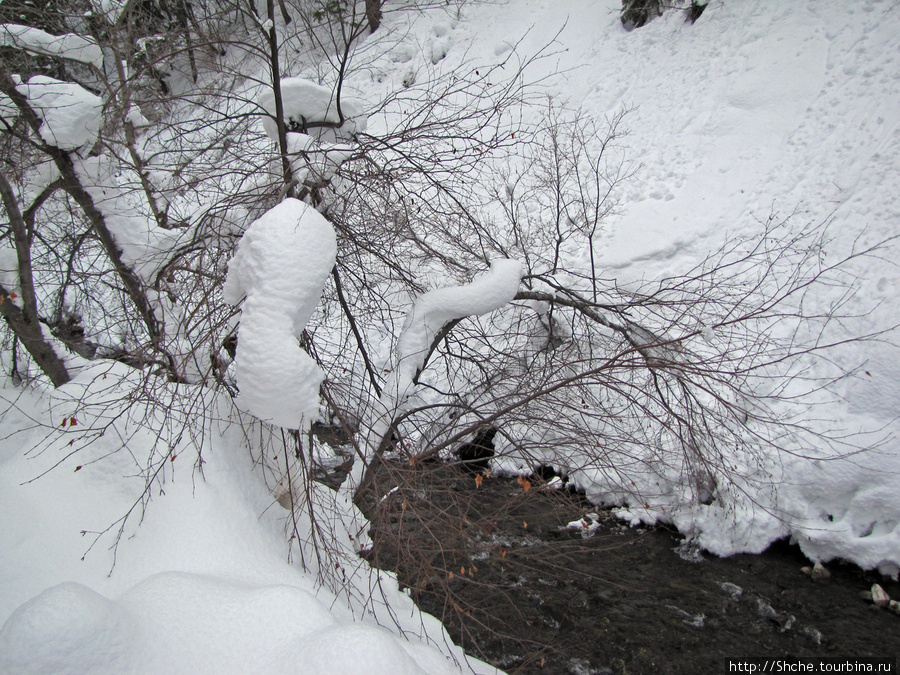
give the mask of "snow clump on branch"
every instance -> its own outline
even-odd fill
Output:
[[[469,316],[483,315],[501,308],[512,301],[519,289],[523,265],[517,260],[499,259],[492,262],[490,270],[477,277],[469,284],[432,290],[418,298],[408,313],[397,345],[398,365],[397,370],[402,389],[410,385],[419,371],[423,368],[432,342],[440,330],[449,322]]]
[[[324,375],[315,362],[297,343],[317,304],[325,282],[335,263],[337,246],[334,229],[324,217],[307,204],[295,199],[287,199],[250,224],[229,264],[223,295],[225,302],[237,305],[244,297],[236,358],[236,376],[239,389],[238,405],[257,417],[283,427],[299,428],[302,420],[308,423],[316,416],[318,409],[318,391]]]
[[[33,76],[27,82],[16,87],[18,91],[24,95],[43,123],[39,131],[42,140],[48,144],[67,151],[74,151],[97,142],[102,121],[103,100],[77,84],[64,82],[45,76]]]
[[[336,95],[331,89],[301,78],[283,78],[280,83],[284,119],[289,131],[304,131],[306,125],[317,124],[340,125],[341,131],[347,134],[366,130],[366,118],[362,113],[362,106],[360,102],[342,98],[340,104],[343,121],[338,113]],[[278,142],[278,132],[275,117],[275,96],[272,88],[266,88],[259,98],[259,103],[265,114],[262,119],[263,130],[273,140]]]
[[[476,277],[469,284],[434,289],[418,297],[408,311],[395,351],[396,363],[379,399],[380,412],[371,426],[367,442],[363,445],[368,459],[389,432],[393,421],[405,410],[416,385],[416,378],[425,366],[433,344],[440,331],[451,322],[471,316],[481,316],[497,310],[512,302],[519,290],[523,269],[522,262],[514,259],[497,259],[492,261],[490,269]],[[342,489],[351,491],[360,486],[367,461],[357,461]]]
[[[33,53],[51,56],[56,56],[90,65],[102,71],[103,67],[103,55],[100,47],[94,40],[71,33],[59,36],[55,36],[44,31],[30,26],[15,24],[1,24],[0,29],[0,46],[20,48]]]

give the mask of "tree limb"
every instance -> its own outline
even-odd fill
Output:
[[[122,253],[107,225],[105,216],[96,205],[92,197],[81,183],[69,152],[41,141],[37,146],[53,160],[60,173],[63,189],[78,203],[100,241],[113,268],[122,282],[125,291],[137,310],[147,330],[153,347],[164,357],[170,377],[180,380],[174,360],[163,348],[163,329],[145,292],[144,284],[135,271],[122,260]],[[22,93],[18,91],[12,78],[5,70],[0,70],[0,91],[11,99],[38,139],[41,121]]]
[[[14,304],[10,292],[0,284],[0,312],[13,332],[26,348],[44,374],[48,376],[55,386],[60,386],[71,379],[64,363],[43,336],[38,316],[36,295],[34,287],[30,249],[30,240],[24,219],[19,207],[12,187],[4,174],[0,171],[0,196],[10,219],[17,256],[19,282],[23,308]]]

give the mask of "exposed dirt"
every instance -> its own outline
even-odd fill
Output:
[[[687,674],[728,672],[728,657],[850,656],[896,657],[900,652],[900,617],[861,598],[861,593],[879,582],[892,597],[900,597],[900,584],[840,563],[829,564],[830,580],[816,582],[800,570],[809,563],[796,548],[780,542],[761,555],[739,555],[723,559],[690,550],[678,534],[664,528],[630,528],[601,511],[596,531],[566,529],[566,524],[598,510],[571,491],[549,489],[539,477],[525,483],[510,478],[479,478],[454,466],[435,464],[413,467],[388,464],[381,472],[366,512],[373,522],[374,547],[366,556],[376,566],[395,571],[420,606],[443,620],[452,637],[473,654],[509,672],[573,673]]]

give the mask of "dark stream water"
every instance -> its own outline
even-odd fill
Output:
[[[373,564],[396,572],[422,609],[442,619],[450,634],[468,652],[511,673],[634,674],[729,673],[728,659],[751,657],[897,657],[900,652],[900,617],[865,600],[860,593],[879,582],[892,597],[900,598],[900,584],[850,565],[829,563],[830,580],[815,582],[800,569],[809,564],[796,547],[780,541],[763,554],[718,558],[690,549],[678,534],[665,528],[629,528],[568,490],[548,490],[540,479],[483,478],[440,463],[417,467],[389,466],[379,474],[378,496],[400,486],[380,503],[371,498],[366,514],[372,519],[374,546],[367,556]],[[565,527],[590,511],[598,514],[598,527],[590,534]]]

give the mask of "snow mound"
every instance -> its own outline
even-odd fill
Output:
[[[434,617],[420,614],[392,575],[375,572],[340,537],[331,543],[347,553],[339,558],[346,574],[337,592],[317,582],[315,570],[297,564],[299,544],[312,539],[308,519],[297,513],[299,536],[290,537],[293,520],[273,500],[267,474],[258,464],[279,430],[255,425],[255,433],[231,421],[232,403],[191,385],[174,388],[185,396],[162,408],[127,401],[128,392],[145,385],[138,372],[121,364],[96,364],[51,395],[13,388],[0,380],[0,397],[15,402],[4,415],[6,433],[0,440],[0,511],[21,515],[0,520],[3,573],[0,577],[0,661],[1,673],[380,673],[459,672],[455,664],[465,658]],[[135,459],[157,461],[159,471],[150,508],[122,524],[124,534],[116,547],[114,532],[93,547],[90,540],[129,510],[146,487]],[[485,674],[497,671],[472,659],[466,664]],[[187,418],[201,425],[196,434],[184,432]],[[59,426],[60,415],[79,419],[76,426]],[[205,396],[206,416],[196,414],[196,402]],[[370,596],[374,587],[381,589],[377,600]],[[385,654],[396,667],[386,668]],[[203,477],[194,469],[202,461]]]
[[[236,358],[237,380],[240,391],[238,403],[251,414],[280,426],[298,429],[302,419],[308,422],[317,415],[319,387],[324,376],[313,359],[299,346],[298,340],[317,304],[325,281],[334,265],[336,256],[336,238],[333,228],[324,217],[307,204],[295,199],[287,199],[250,225],[230,262],[223,294],[226,302],[237,305],[244,297]]]
[[[302,130],[308,123],[318,123],[339,124],[341,119],[338,113],[334,92],[329,88],[301,78],[285,78],[280,81],[284,117],[289,129]],[[341,128],[350,133],[357,131],[364,131],[366,127],[366,117],[362,114],[363,108],[360,102],[342,97],[340,101],[344,122]],[[273,140],[278,141],[277,126],[275,120],[275,100],[274,91],[268,87],[259,97],[259,103],[265,113],[262,122],[266,134]]]
[[[103,100],[76,84],[64,82],[45,76],[33,76],[25,83],[16,87],[27,99],[43,122],[40,131],[41,138],[47,143],[63,150],[73,151],[95,143],[99,134],[103,104]]]
[[[202,575],[168,572],[152,576],[126,592],[118,601],[111,600],[79,583],[65,582],[49,588],[14,611],[0,630],[0,671],[42,674],[199,672],[203,673],[268,672],[316,674],[379,675],[390,672],[399,675],[418,675],[459,672],[443,654],[420,643],[407,643],[384,628],[363,624],[339,623],[329,608],[309,592],[293,586],[253,586]]]
[[[136,637],[134,619],[120,606],[79,583],[65,582],[48,589],[15,610],[0,630],[0,671],[22,673],[115,673],[132,671],[135,665],[133,658]]]
[[[298,647],[298,653],[302,654],[309,672],[360,674],[368,674],[377,675],[389,672],[398,675],[427,675],[425,671],[411,658],[396,639],[386,632],[373,627],[362,625],[345,625],[324,630],[309,636]]]

